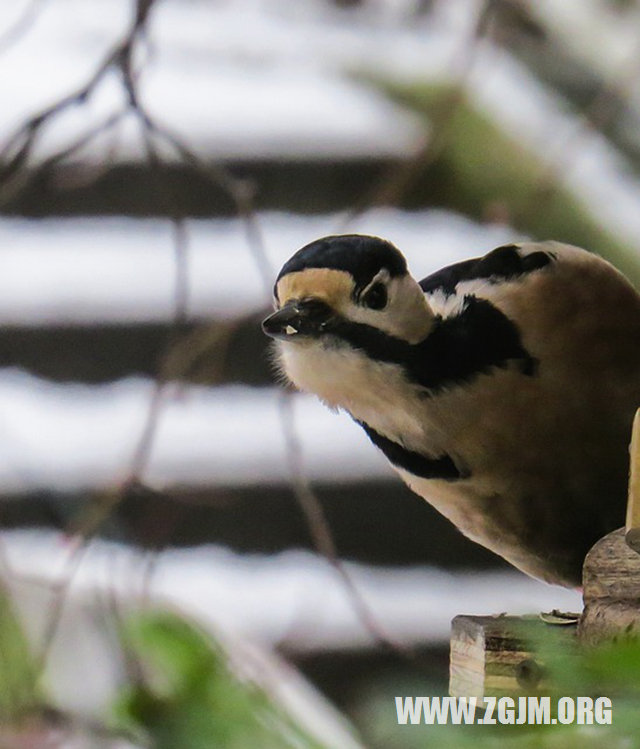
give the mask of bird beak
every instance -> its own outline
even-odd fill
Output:
[[[262,322],[262,330],[270,337],[282,340],[290,340],[298,336],[317,336],[323,333],[333,315],[331,308],[326,303],[316,299],[292,300],[288,302]]]

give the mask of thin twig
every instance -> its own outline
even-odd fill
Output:
[[[0,184],[9,182],[18,170],[26,168],[37,139],[46,124],[55,117],[71,107],[82,105],[87,101],[108,73],[114,70],[120,74],[131,107],[136,107],[138,103],[135,87],[137,77],[133,71],[133,51],[136,43],[143,35],[143,29],[155,0],[137,0],[136,11],[131,27],[125,36],[106,56],[86,82],[75,91],[61,98],[56,102],[33,115],[10,136],[0,152]]]
[[[562,188],[562,175],[566,174],[577,160],[585,142],[594,131],[602,132],[612,124],[617,115],[616,104],[620,99],[626,101],[636,84],[640,67],[640,40],[616,77],[603,81],[589,103],[584,107],[570,131],[559,137],[551,147],[551,155],[547,154],[526,203],[514,218],[519,223],[526,224],[528,217],[537,213],[552,201],[554,197]]]
[[[0,178],[5,184],[19,172],[25,172],[36,141],[46,123],[69,107],[84,105],[108,72],[118,72],[127,97],[126,107],[103,123],[102,130],[115,126],[127,112],[135,115],[142,125],[147,161],[153,169],[162,168],[159,145],[169,147],[183,163],[217,187],[221,187],[232,200],[242,223],[248,246],[262,280],[266,299],[270,299],[274,274],[266,252],[265,242],[255,208],[255,190],[250,182],[235,177],[222,165],[205,163],[175,134],[152,118],[142,105],[137,89],[140,72],[133,69],[134,50],[141,41],[146,41],[145,28],[154,0],[138,0],[134,19],[126,36],[107,55],[83,86],[32,117],[10,138],[0,154],[1,171]],[[93,537],[118,505],[124,501],[136,485],[142,483],[151,457],[159,425],[166,402],[167,360],[188,313],[188,233],[185,218],[175,213],[175,202],[170,195],[164,207],[172,220],[176,267],[175,308],[166,351],[159,364],[141,433],[130,461],[126,476],[114,491],[103,494],[74,523],[72,548],[59,581],[53,587],[54,595],[38,660],[39,666],[44,667],[59,625],[69,590]],[[281,411],[283,431],[286,439],[294,493],[304,513],[317,549],[337,571],[358,617],[375,642],[404,656],[410,654],[406,648],[392,641],[382,630],[338,556],[328,522],[302,468],[299,437],[288,400],[284,397]],[[98,133],[94,130],[45,162],[45,166],[54,166],[86,145]],[[398,194],[407,187],[401,179],[395,189]]]
[[[375,644],[404,658],[412,658],[412,653],[408,647],[392,638],[383,628],[366,602],[338,554],[330,527],[320,501],[313,489],[303,467],[301,439],[296,428],[292,405],[292,394],[287,391],[282,391],[279,403],[291,484],[296,500],[304,515],[317,552],[324,557],[337,573],[347,593],[358,619]]]
[[[464,91],[466,82],[472,71],[480,44],[485,35],[494,12],[491,0],[484,0],[469,33],[462,38],[457,52],[452,58],[450,76],[456,83],[443,97],[440,108],[430,121],[430,130],[417,152],[405,160],[388,168],[372,188],[365,191],[356,204],[341,220],[339,231],[345,231],[366,213],[377,206],[392,206],[397,205],[427,168],[437,160],[447,143],[451,123],[464,99]]]
[[[268,259],[264,237],[254,208],[254,196],[255,190],[251,182],[233,176],[223,165],[216,163],[204,163],[182,140],[179,136],[157,122],[139,103],[135,110],[145,127],[151,133],[172,149],[182,161],[213,186],[222,188],[233,201],[238,215],[242,221],[248,246],[258,269],[264,288],[266,299],[271,300],[272,292],[273,269]]]

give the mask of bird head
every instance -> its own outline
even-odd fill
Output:
[[[274,287],[275,312],[263,321],[263,331],[273,338],[294,343],[306,343],[317,340],[337,345],[342,334],[353,326],[365,326],[409,343],[415,343],[425,337],[431,326],[433,317],[418,283],[409,275],[405,258],[392,244],[379,238],[361,235],[339,235],[319,239],[307,245],[294,254],[281,269]]]
[[[375,237],[360,235],[339,235],[322,238],[307,245],[294,254],[285,264],[278,275],[274,289],[275,312],[262,322],[264,332],[278,341],[280,358],[285,373],[299,387],[322,395],[314,384],[316,380],[336,379],[345,374],[344,367],[357,361],[362,372],[380,362],[396,360],[397,352],[424,339],[432,328],[434,316],[419,285],[408,272],[405,258],[391,243]],[[301,365],[300,358],[304,358],[305,366]]]

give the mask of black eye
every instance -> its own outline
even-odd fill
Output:
[[[361,299],[361,303],[367,307],[376,310],[382,309],[386,306],[388,298],[387,295],[387,290],[384,284],[380,283],[376,283],[368,289]]]

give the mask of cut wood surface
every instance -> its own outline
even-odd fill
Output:
[[[549,690],[545,666],[535,649],[535,645],[551,626],[566,640],[569,647],[575,642],[576,625],[571,619],[567,625],[559,627],[547,623],[539,616],[513,616],[500,614],[492,616],[472,616],[462,615],[455,617],[452,624],[450,668],[450,695],[455,696],[489,696],[541,694]]]

